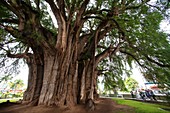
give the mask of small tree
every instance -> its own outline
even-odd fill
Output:
[[[136,89],[138,86],[138,82],[134,79],[130,77],[128,77],[125,82],[126,86],[129,92],[130,91]]]
[[[14,82],[10,82],[9,85],[10,85],[10,89],[13,89],[14,92],[13,97],[19,97],[23,96],[23,92],[15,92],[20,89],[24,86],[24,84],[23,80],[19,79],[16,79]]]
[[[13,82],[10,82],[10,88],[15,90],[20,89],[24,86],[24,84],[23,80],[19,79],[17,79]]]

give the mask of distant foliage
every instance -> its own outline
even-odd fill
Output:
[[[134,90],[138,88],[138,82],[134,79],[130,77],[128,77],[125,82],[126,88],[129,90],[127,91],[131,91]]]

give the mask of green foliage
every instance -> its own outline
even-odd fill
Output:
[[[135,108],[135,113],[169,113],[169,111],[166,111],[161,108],[169,108],[170,109],[169,107],[156,104],[153,104],[141,102],[131,100],[117,99],[114,98],[113,100],[117,102],[118,104],[127,105],[132,107]]]
[[[161,82],[162,83],[168,84],[168,82],[160,78],[159,76],[164,76],[162,75],[164,72],[165,79],[169,80],[168,72],[167,74],[168,66],[167,69],[160,66],[156,65],[153,61],[158,61],[161,64],[170,64],[169,59],[169,52],[165,53],[164,54],[165,50],[169,50],[169,43],[167,39],[167,35],[161,31],[158,29],[160,29],[160,25],[159,25],[163,18],[163,17],[162,13],[158,10],[149,8],[151,6],[143,5],[141,7],[137,9],[135,8],[127,11],[122,14],[117,18],[115,18],[123,32],[127,35],[126,39],[127,43],[122,44],[121,49],[127,53],[130,53],[128,54],[118,53],[116,56],[115,54],[113,58],[114,66],[114,71],[118,70],[116,71],[120,72],[113,75],[121,76],[122,73],[123,67],[127,67],[126,62],[130,68],[131,66],[132,68],[132,63],[133,61],[137,61],[143,69],[144,70],[150,73],[149,77],[145,77],[148,78],[152,78],[153,80],[153,76],[157,77]],[[118,41],[119,34],[119,30],[115,29],[114,29],[110,32],[109,32],[107,37],[100,41],[100,45],[105,46],[103,47],[107,48],[111,45],[115,47]],[[98,48],[97,50],[99,54],[105,50],[103,48]],[[137,5],[138,3],[131,1],[133,5]],[[154,60],[148,60],[147,56]],[[107,65],[102,63],[98,65]],[[111,78],[109,78],[108,82],[110,82]],[[116,57],[119,60],[115,60]],[[105,60],[101,62],[106,62],[106,60]],[[101,4],[100,1],[99,4]],[[158,71],[161,70],[163,71]]]
[[[130,77],[129,77],[125,80],[125,84],[129,92],[130,91],[135,90],[138,86],[138,82],[134,79]]]
[[[48,7],[46,3],[45,5],[42,1],[41,6],[41,19],[40,19],[43,26],[48,29],[54,32],[55,33],[54,29],[55,30],[56,30],[54,24],[52,20],[52,18],[49,14],[48,9],[47,11],[48,8],[46,7]]]
[[[4,83],[3,84],[8,86],[4,87],[5,90],[0,92],[0,98],[16,98],[24,96],[23,95],[23,91],[20,90],[23,89],[24,84],[23,80],[19,79],[17,79],[14,81],[10,80],[12,79],[11,75],[7,75],[9,76],[5,76],[0,79],[0,83]]]
[[[18,92],[14,94],[12,94],[12,98],[16,98],[23,97],[23,92]]]
[[[15,89],[14,90],[22,88],[24,85],[24,84],[23,80],[19,79],[15,80],[14,82],[10,82],[9,84],[11,89]]]
[[[12,16],[11,13],[12,12],[9,12],[8,8],[4,7],[5,6],[0,5],[0,18],[5,18],[4,17],[8,18]],[[1,22],[1,19],[0,20]]]
[[[14,93],[12,93],[8,91],[6,92],[0,92],[0,100],[3,99],[12,98],[16,98],[23,97],[23,93],[25,92],[21,91],[23,92],[15,92],[14,90]],[[1,103],[1,102],[0,101],[0,103]]]
[[[125,68],[122,64],[120,59],[119,58],[119,57],[111,59],[115,62],[110,62],[109,59],[106,59],[101,62],[100,63],[98,67],[98,70],[103,70],[102,74],[100,75],[104,77],[103,81],[104,85],[104,89],[107,91],[121,90],[126,91],[126,89],[123,78],[123,73],[126,73],[128,76],[130,73],[130,71]]]
[[[10,75],[5,75],[2,77],[0,77],[0,83],[5,82],[6,83],[12,80],[13,77]]]

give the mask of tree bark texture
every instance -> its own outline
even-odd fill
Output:
[[[54,53],[56,54],[52,54],[47,50],[43,50],[43,62],[40,62],[36,56],[32,55],[28,56],[27,62],[29,69],[28,87],[24,94],[24,98],[23,101],[25,102],[29,102],[31,106],[32,105],[47,105],[49,106],[54,105],[61,106],[66,105],[71,107],[77,104],[83,103],[85,104],[88,99],[94,99],[94,92],[96,93],[95,85],[96,86],[97,85],[96,80],[97,79],[95,74],[93,70],[93,61],[89,59],[84,60],[82,61],[78,61],[75,57],[77,53],[74,45],[71,48],[72,43],[66,50],[64,53],[58,52]]]
[[[28,103],[30,105],[37,105],[39,100],[40,93],[42,86],[44,71],[44,65],[37,60],[38,57],[34,55],[30,54],[28,54],[26,58],[27,63],[29,71],[28,78],[28,85],[23,97],[23,103]]]

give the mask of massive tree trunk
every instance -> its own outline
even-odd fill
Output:
[[[93,64],[92,60],[87,60],[83,62],[83,65],[78,65],[80,64],[76,57],[77,51],[74,47],[73,45],[71,48],[72,43],[66,50],[64,53],[55,52],[57,53],[53,55],[52,55],[47,51],[45,52],[44,57],[44,75],[42,88],[41,93],[39,99],[39,103],[37,104],[50,105],[54,105],[61,106],[65,105],[69,106],[73,106],[79,103],[84,103],[89,99],[93,99],[94,85],[94,81]]]
[[[94,100],[94,92],[96,96],[96,92],[97,94],[96,87],[97,83],[96,80],[97,78],[94,67],[94,60],[90,59],[91,58],[84,60],[78,60],[76,56],[77,56],[77,50],[75,44],[69,44],[65,52],[60,52],[60,51],[53,54],[47,50],[43,50],[43,55],[39,54],[40,52],[36,53],[27,55],[27,62],[29,69],[28,87],[24,94],[23,102],[26,103],[26,102],[30,104],[31,105],[47,105],[49,106],[54,105],[61,106],[66,105],[70,107],[80,103],[86,104],[89,99]],[[41,57],[37,57],[40,56],[41,55]]]
[[[24,94],[24,97],[23,102],[27,102],[31,105],[54,105],[61,106],[66,105],[71,107],[77,104],[83,103],[87,103],[87,100],[91,99],[92,101],[94,98],[94,91],[96,94],[96,87],[95,89],[96,83],[96,75],[94,69],[94,63],[92,59],[80,60],[77,59],[77,50],[75,44],[70,43],[67,47],[66,51],[65,52],[57,51],[54,53],[49,52],[48,49],[44,49],[42,53],[44,54],[42,56],[40,52],[29,55],[27,55],[27,62],[29,69],[28,87]]]
[[[42,86],[43,79],[44,73],[44,66],[42,62],[41,62],[43,58],[41,53],[41,52],[40,50],[38,55],[38,53],[36,54],[27,54],[25,58],[26,58],[26,60],[28,67],[29,71],[28,78],[28,85],[23,97],[23,103],[28,103],[30,105],[37,105],[39,100],[40,93]]]

